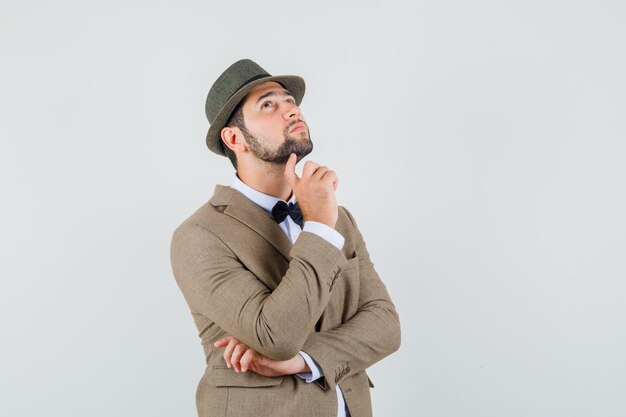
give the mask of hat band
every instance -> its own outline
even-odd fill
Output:
[[[238,91],[248,84],[258,79],[270,77],[272,76],[269,74],[259,74],[249,79],[242,84],[230,95],[229,99]]]

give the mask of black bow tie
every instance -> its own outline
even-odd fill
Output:
[[[292,220],[302,228],[303,223],[303,219],[301,211],[299,206],[297,202],[295,204],[290,202],[288,204],[283,201],[278,201],[272,209],[272,215],[275,221],[279,224],[283,222],[288,215],[292,218]]]

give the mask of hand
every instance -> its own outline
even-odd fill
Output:
[[[334,228],[338,218],[338,207],[335,196],[335,192],[338,186],[338,178],[335,172],[327,167],[323,166],[311,161],[307,161],[304,166],[302,174],[302,179],[298,177],[295,171],[297,156],[292,153],[286,163],[284,175],[296,197],[302,213],[304,221],[310,220],[319,222]]]
[[[246,372],[250,370],[258,374],[269,377],[287,375],[311,371],[301,355],[297,355],[290,359],[285,361],[278,361],[265,357],[230,335],[214,343],[214,346],[219,348],[225,346],[224,357],[228,368],[234,368],[235,372]]]

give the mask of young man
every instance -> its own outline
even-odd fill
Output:
[[[372,415],[369,389],[374,386],[364,370],[398,349],[400,344],[400,328],[398,315],[384,284],[375,270],[362,236],[351,213],[335,201],[338,177],[334,171],[311,161],[305,162],[301,179],[295,172],[295,164],[312,151],[313,146],[306,121],[299,108],[305,89],[304,80],[297,76],[272,76],[252,60],[244,59],[232,64],[213,84],[207,98],[206,113],[211,125],[206,140],[210,150],[231,160],[236,172],[230,187],[216,184],[214,196],[175,229],[171,244],[171,259],[174,276],[190,308],[201,338],[208,365],[195,393],[199,417],[226,416],[339,416],[364,417]]]

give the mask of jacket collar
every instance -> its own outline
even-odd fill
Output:
[[[287,260],[291,259],[289,254],[292,246],[291,242],[284,232],[265,209],[255,203],[239,191],[227,186],[216,184],[214,194],[209,201],[215,207],[222,206],[226,206],[223,213],[237,220],[256,232],[274,246]]]

